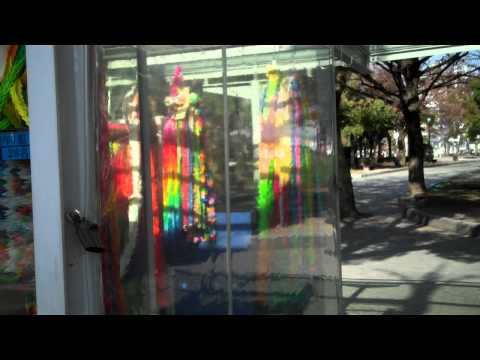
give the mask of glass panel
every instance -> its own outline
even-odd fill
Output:
[[[310,46],[271,45],[267,46],[251,46],[228,49],[228,99],[232,212],[232,261],[234,314],[336,314],[338,310],[337,283],[339,279],[339,262],[335,254],[336,207],[333,188],[335,170],[333,135],[334,104],[331,56],[329,48]]]
[[[35,287],[32,206],[28,127],[29,121],[26,94],[26,86],[25,45],[0,45],[0,221],[0,314],[35,314]]]
[[[109,107],[110,122],[125,129],[124,144],[116,147],[130,149],[130,158],[124,157],[117,168],[111,165],[114,147],[103,142],[106,155],[102,161],[102,168],[110,173],[110,178],[104,177],[102,183],[108,187],[102,189],[103,204],[107,204],[110,198],[107,194],[118,192],[118,184],[133,183],[133,188],[120,199],[117,194],[114,207],[116,214],[107,216],[107,207],[103,205],[105,215],[103,222],[105,244],[109,244],[109,250],[104,257],[105,301],[108,313],[221,314],[227,313],[225,262],[217,261],[218,253],[213,245],[216,240],[216,213],[225,213],[225,184],[223,150],[224,129],[223,95],[209,91],[210,86],[206,79],[210,76],[217,83],[222,81],[222,54],[220,49],[196,51],[170,46],[148,46],[137,51],[132,48],[104,48],[101,64],[105,67],[107,79],[104,94],[108,94],[105,102]],[[150,188],[141,189],[140,151],[131,149],[134,145],[147,148],[142,163],[151,162],[148,171],[143,170]],[[124,302],[123,307],[112,307],[112,292]],[[142,190],[152,199],[148,204],[141,199]],[[151,224],[140,221],[145,211]],[[137,170],[137,180],[121,180],[131,178]],[[131,223],[119,229],[118,222]],[[115,257],[124,259],[124,267]],[[140,138],[139,123],[144,136]],[[131,113],[125,110],[130,105]],[[122,245],[130,241],[131,246]]]
[[[337,201],[334,190],[335,160],[334,123],[335,107],[332,55],[329,47],[297,45],[243,46],[148,46],[138,49],[131,47],[103,47],[100,64],[100,92],[106,110],[101,112],[102,196],[103,210],[102,232],[108,252],[103,255],[106,313],[222,314],[338,314],[340,269],[336,239]],[[121,141],[113,139],[111,129],[122,128]],[[125,184],[131,187],[127,194],[120,191]],[[139,166],[149,163],[149,168]]]
[[[153,226],[155,239],[158,245],[157,254],[159,270],[164,274],[160,285],[170,290],[164,295],[171,314],[227,314],[225,285],[226,273],[225,263],[217,259],[213,246],[216,240],[216,215],[225,211],[225,183],[223,153],[224,142],[223,113],[223,95],[209,91],[208,77],[214,76],[221,81],[223,67],[221,50],[204,50],[200,46],[193,49],[182,46],[147,46],[148,84],[148,98],[151,105],[152,131],[155,147],[152,154],[153,201]]]
[[[102,257],[102,274],[104,290],[103,294],[106,314],[138,314],[151,312],[148,296],[148,281],[150,274],[143,258],[146,249],[145,238],[145,228],[142,215],[143,190],[142,171],[142,157],[140,137],[140,124],[137,88],[137,56],[135,47],[127,47],[122,49],[120,62],[129,63],[130,67],[117,67],[111,58],[108,49],[99,53],[99,128],[100,132],[99,153],[101,170],[100,174],[101,208],[101,238],[105,251]]]

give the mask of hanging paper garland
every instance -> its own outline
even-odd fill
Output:
[[[315,188],[318,188],[318,171],[314,171],[315,154],[318,148],[318,128],[312,116],[313,112],[308,100],[303,74],[296,72],[291,75],[283,75],[274,65],[267,68],[267,82],[260,104],[260,124],[261,134],[258,165],[260,178],[258,183],[257,204],[259,247],[257,254],[257,305],[262,307],[263,311],[269,311],[279,300],[272,292],[272,275],[279,265],[281,272],[286,271],[290,274],[301,274],[309,271],[314,273],[317,259],[315,240],[317,228],[314,217],[318,206]],[[273,256],[278,245],[288,247],[288,252],[280,252]]]
[[[132,190],[132,171],[130,159],[129,140],[129,129],[127,124],[119,124],[110,120],[107,108],[106,75],[106,69],[104,66],[99,73],[98,83],[99,89],[99,114],[100,136],[99,140],[101,169],[100,170],[101,217],[100,235],[103,246],[105,250],[102,254],[102,265],[103,295],[106,314],[125,314],[127,310],[127,305],[121,277],[120,264],[122,241],[129,223],[128,210],[128,203]]]
[[[314,210],[313,197],[314,176],[313,171],[313,156],[312,149],[306,145],[305,122],[309,114],[309,106],[304,91],[297,75],[282,77],[279,71],[271,65],[267,72],[268,83],[265,89],[261,104],[261,142],[259,146],[259,166],[260,178],[258,189],[257,205],[259,220],[258,226],[260,233],[279,225],[287,225],[293,223],[300,223],[307,217],[312,215]]]
[[[10,91],[11,99],[16,111],[27,125],[28,127],[29,125],[28,108],[26,103],[23,97],[23,87],[22,80],[19,78],[12,87]]]
[[[211,193],[212,182],[207,175],[205,148],[204,127],[205,123],[200,106],[201,100],[198,94],[191,92],[189,87],[183,86],[183,77],[181,67],[177,67],[173,76],[169,95],[165,100],[169,113],[164,123],[162,140],[163,188],[163,222],[164,238],[167,244],[171,244],[182,239],[195,244],[216,239],[214,227],[215,222],[214,207],[214,198]]]
[[[178,249],[177,245],[183,243],[197,244],[215,239],[215,200],[212,189],[212,181],[209,176],[206,165],[204,119],[202,114],[200,97],[182,84],[182,69],[177,67],[172,81],[169,96],[165,99],[169,112],[162,126],[161,144],[152,144],[151,155],[153,230],[155,241],[155,276],[158,306],[163,309],[170,305],[169,295],[165,291],[168,284],[166,274],[165,250]],[[100,113],[101,131],[100,142],[102,171],[101,169],[102,216],[101,235],[105,248],[102,260],[105,309],[107,313],[126,313],[132,311],[133,301],[128,295],[126,279],[120,272],[119,256],[121,251],[122,231],[120,224],[128,221],[128,210],[120,204],[127,204],[132,191],[131,184],[132,169],[130,160],[125,156],[120,156],[128,147],[128,126],[113,123],[109,121],[106,109],[105,69],[102,69],[100,80],[101,108]],[[138,251],[144,241],[140,232],[136,243],[136,249],[133,256],[144,256]],[[133,268],[140,258],[136,258],[129,263],[127,274],[131,274]],[[141,215],[139,221],[141,228],[145,221]],[[174,251],[173,256],[182,255]]]

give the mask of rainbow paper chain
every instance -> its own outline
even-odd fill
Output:
[[[169,114],[164,124],[162,140],[163,188],[163,227],[165,241],[171,243],[183,236],[195,243],[203,242],[215,239],[214,224],[215,220],[214,209],[214,199],[210,194],[207,174],[204,135],[204,128],[205,122],[200,107],[200,98],[196,93],[190,92],[190,88],[182,85],[183,81],[182,69],[177,66],[172,81],[169,96],[165,99],[165,103],[169,109]]]
[[[259,166],[260,178],[258,189],[257,205],[259,218],[259,233],[279,225],[285,225],[302,222],[305,218],[312,215],[314,210],[313,186],[314,188],[313,155],[312,149],[305,145],[306,141],[304,131],[305,123],[309,115],[310,109],[306,95],[298,75],[283,77],[278,70],[270,66],[267,73],[268,81],[261,102],[261,142],[259,146]]]

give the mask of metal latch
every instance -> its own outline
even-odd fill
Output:
[[[66,214],[67,221],[71,223],[75,227],[75,231],[77,236],[83,247],[86,251],[94,253],[100,253],[104,252],[104,248],[101,245],[99,233],[99,226],[83,217],[78,209],[74,209]]]

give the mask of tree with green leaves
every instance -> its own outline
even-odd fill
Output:
[[[368,156],[371,161],[378,161],[380,155],[382,140],[388,138],[390,144],[389,148],[391,149],[391,145],[390,132],[395,129],[395,125],[398,118],[398,114],[393,107],[386,104],[383,100],[367,98],[359,99],[349,99],[347,95],[344,95],[340,106],[343,119],[342,138],[352,147],[355,158],[358,150],[361,150],[362,144],[368,144]]]
[[[348,71],[343,68],[337,68],[336,75],[336,101],[337,123],[337,134],[339,150],[338,165],[339,170],[338,175],[338,182],[340,201],[340,214],[342,219],[350,217],[356,217],[360,215],[355,203],[355,198],[350,170],[351,168],[351,161],[352,145],[358,149],[363,140],[368,135],[380,133],[386,134],[395,122],[398,122],[398,115],[393,108],[389,106],[380,100],[376,101],[369,98],[366,98],[348,90],[347,86],[356,86],[352,77],[352,72]],[[378,138],[381,136],[374,135]]]
[[[467,128],[467,135],[470,141],[475,143],[475,151],[478,155],[478,146],[480,135],[480,78],[476,78],[469,83],[469,87],[471,91],[470,97],[466,101],[467,108],[465,121]]]

